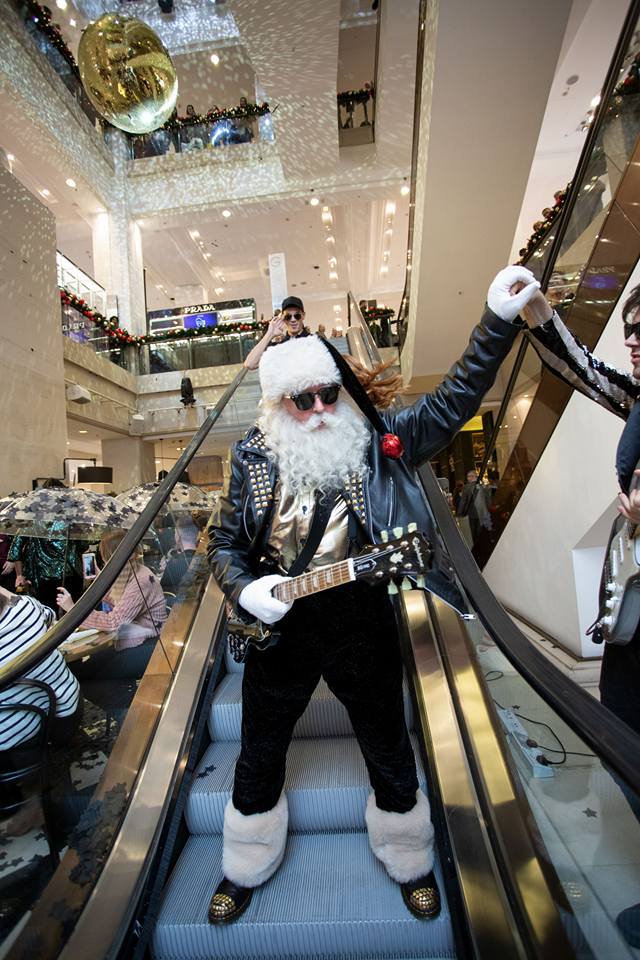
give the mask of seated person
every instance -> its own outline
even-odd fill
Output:
[[[0,586],[0,665],[5,666],[36,643],[55,621],[54,612],[29,595],[16,596]],[[78,681],[72,674],[59,651],[54,649],[41,663],[25,674],[25,678],[43,681],[51,687],[56,699],[56,718],[53,728],[53,743],[63,745],[75,730],[82,716],[82,699]],[[2,752],[18,745],[25,745],[38,734],[39,716],[19,709],[14,712],[0,710],[0,766],[2,762]],[[48,708],[48,700],[45,692],[17,683],[0,691],[0,705],[22,703]]]
[[[73,665],[74,672],[82,679],[100,673],[102,677],[124,677],[138,679],[143,675],[162,627],[167,618],[167,608],[160,581],[142,562],[142,551],[138,547],[121,572],[103,601],[103,607],[109,608],[91,612],[80,625],[81,629],[94,629],[116,632],[114,648],[97,654],[84,663]],[[125,535],[124,531],[113,531],[101,539],[99,550],[102,561],[108,562]],[[58,592],[58,605],[66,612],[73,606],[73,599],[63,587]]]

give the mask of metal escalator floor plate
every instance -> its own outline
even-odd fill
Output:
[[[153,954],[156,960],[193,960],[197,958],[287,958],[362,958],[454,958],[455,952],[446,901],[439,917],[429,922],[415,919],[404,906],[399,886],[390,880],[381,864],[373,857],[365,833],[332,834],[290,835],[283,864],[269,882],[257,890],[246,912],[234,923],[224,927],[207,924],[207,908],[213,891],[221,878],[222,837],[192,837],[188,842],[171,877],[154,934]]]

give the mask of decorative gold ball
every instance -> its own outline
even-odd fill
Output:
[[[167,120],[175,108],[178,91],[176,71],[168,52],[154,31],[140,20],[114,13],[107,13],[84,29],[78,48],[78,64],[83,85],[89,99],[101,115],[113,125],[127,132],[140,134],[155,130]]]

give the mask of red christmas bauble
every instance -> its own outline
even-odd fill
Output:
[[[381,442],[381,448],[384,455],[392,459],[399,459],[404,452],[404,447],[399,437],[394,434],[388,433],[383,435]]]

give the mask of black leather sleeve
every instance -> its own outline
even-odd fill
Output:
[[[242,589],[256,578],[251,568],[251,541],[247,532],[243,516],[243,476],[242,465],[234,448],[231,459],[231,473],[226,489],[220,498],[208,529],[209,539],[207,550],[207,556],[214,577],[228,599],[236,604]]]
[[[402,439],[407,461],[417,467],[449,443],[466,422],[476,413],[485,394],[492,385],[502,362],[510,350],[522,327],[498,318],[487,306],[480,322],[473,330],[467,347],[461,358],[453,365],[442,382],[433,393],[425,395],[411,406],[402,410],[392,419],[392,430]]]

